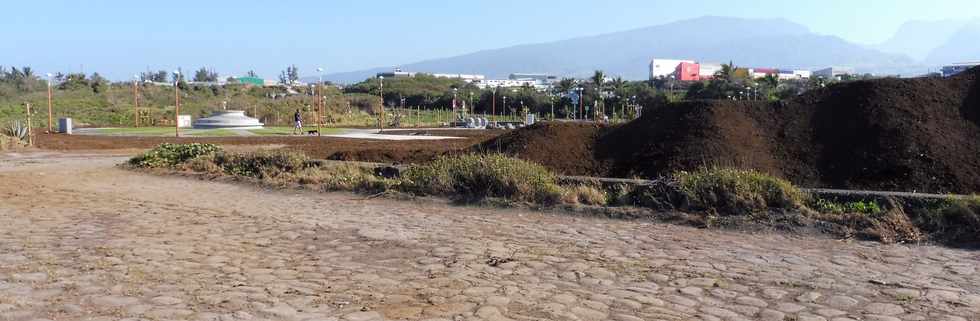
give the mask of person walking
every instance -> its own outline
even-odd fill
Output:
[[[299,109],[297,109],[294,115],[294,128],[293,133],[295,136],[298,132],[298,134],[302,134],[302,128],[303,130],[302,121],[302,117]]]

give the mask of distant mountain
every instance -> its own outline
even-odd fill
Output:
[[[610,75],[617,75],[629,79],[648,79],[648,64],[652,58],[684,58],[710,62],[733,62],[739,66],[799,68],[816,68],[830,66],[852,66],[863,72],[873,72],[904,64],[912,64],[912,60],[904,55],[888,54],[851,43],[837,37],[813,34],[804,26],[782,19],[747,19],[709,16],[627,31],[546,43],[522,45],[499,49],[482,51],[454,57],[424,61],[399,66],[406,71],[440,73],[484,74],[492,78],[501,78],[516,72],[530,72],[547,73],[565,77],[586,77],[599,68]],[[329,80],[347,83],[361,81],[381,71],[389,71],[389,67],[327,75]]]
[[[939,21],[910,21],[902,25],[894,35],[888,40],[882,43],[871,47],[888,53],[899,54],[904,54],[918,61],[922,61],[926,59],[934,49],[944,44],[955,34],[968,24],[969,20],[943,20]]]
[[[933,49],[925,59],[926,63],[932,65],[941,65],[958,62],[975,61],[980,61],[980,20],[976,20],[962,27],[951,36],[943,43]]]

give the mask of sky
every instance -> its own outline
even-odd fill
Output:
[[[391,66],[528,43],[538,43],[639,28],[708,15],[753,18],[783,18],[806,26],[816,33],[838,36],[861,44],[881,43],[893,35],[902,23],[912,20],[966,19],[978,15],[980,5],[974,0],[720,0],[490,0],[368,0],[352,1],[170,0],[166,1],[48,0],[44,1],[14,1],[2,4],[5,10],[0,21],[0,66],[31,66],[39,72],[98,72],[115,80],[125,80],[144,70],[173,70],[179,67],[187,73],[202,67],[213,68],[222,75],[240,75],[252,69],[265,78],[274,78],[288,65],[295,64],[303,75],[315,75],[318,66],[330,73]]]

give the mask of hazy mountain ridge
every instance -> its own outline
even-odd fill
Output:
[[[553,74],[564,77],[585,77],[597,69],[629,79],[647,79],[648,65],[651,58],[685,58],[711,62],[733,62],[740,66],[791,68],[818,68],[841,65],[854,67],[863,72],[888,70],[896,65],[911,65],[915,62],[906,55],[890,54],[849,42],[838,37],[814,34],[807,27],[782,19],[749,19],[708,16],[626,31],[536,44],[528,44],[476,52],[459,56],[422,61],[399,66],[406,71],[444,73],[484,74],[491,78],[502,78],[513,72],[537,72]],[[356,82],[372,76],[378,72],[391,70],[392,66],[327,75],[327,79],[340,82]]]

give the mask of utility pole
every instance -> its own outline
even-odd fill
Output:
[[[325,111],[325,96],[322,95],[323,90],[322,85],[323,83],[322,78],[323,68],[317,68],[318,76],[317,90],[313,91],[316,96],[315,100],[319,102],[317,109],[317,117],[316,121],[317,131],[317,135],[320,136],[321,130],[321,125],[324,109]]]

